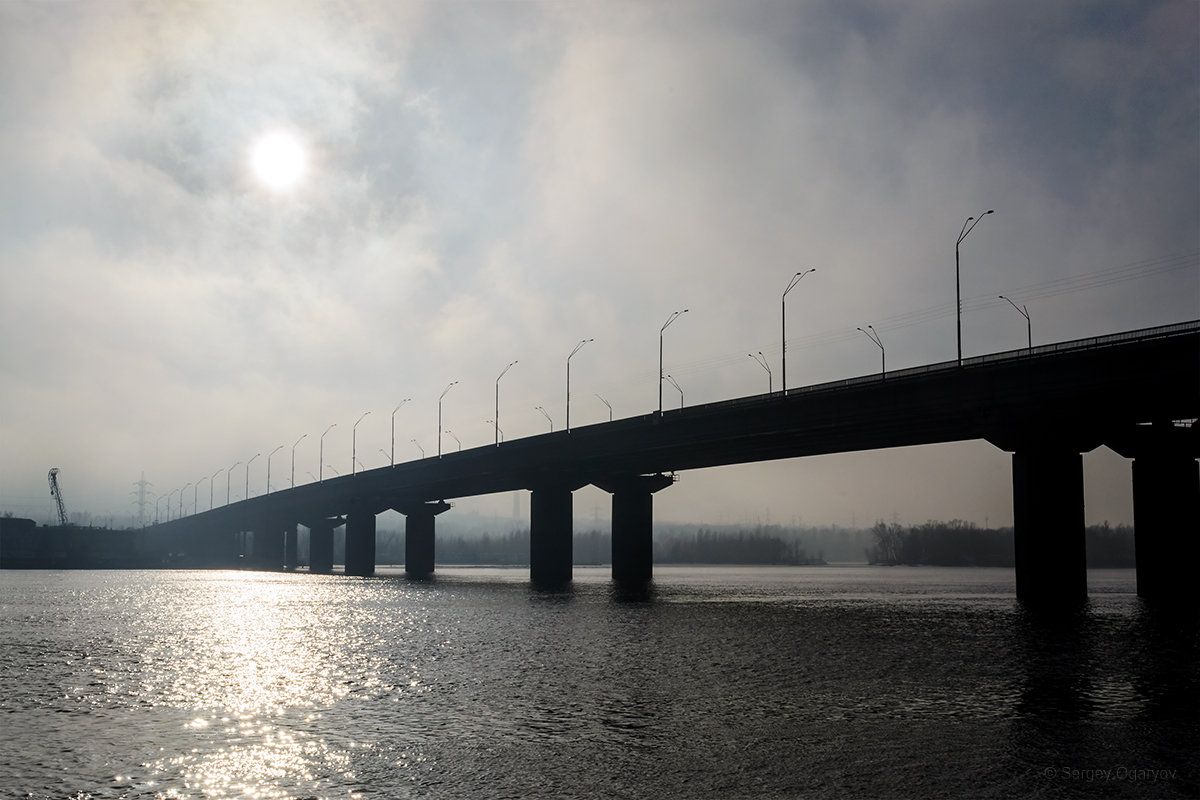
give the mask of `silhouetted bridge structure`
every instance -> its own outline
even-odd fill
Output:
[[[1012,454],[1017,595],[1024,601],[1073,602],[1086,597],[1082,454],[1104,444],[1132,461],[1138,593],[1149,598],[1181,595],[1200,560],[1200,470],[1196,418],[1200,416],[1200,321],[1049,345],[816,385],[622,419],[455,452],[282,490],[154,526],[152,530],[175,535],[200,566],[226,567],[240,564],[246,531],[254,531],[252,563],[263,570],[297,567],[298,523],[310,529],[308,561],[311,572],[331,571],[334,528],[345,524],[345,573],[362,576],[374,574],[376,515],[391,508],[406,516],[405,570],[420,578],[434,572],[434,517],[450,508],[447,499],[530,489],[530,570],[535,585],[560,585],[570,581],[572,566],[572,492],[590,483],[612,494],[612,568],[615,581],[642,582],[652,577],[652,495],[671,485],[679,471],[815,455],[983,439]]]

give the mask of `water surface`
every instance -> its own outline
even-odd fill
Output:
[[[1027,614],[1014,602],[1012,570],[837,567],[744,568],[658,567],[652,591],[632,596],[613,592],[606,568],[577,568],[571,590],[547,594],[529,589],[526,569],[441,568],[433,582],[411,583],[398,572],[370,578],[241,572],[0,572],[0,785],[9,797],[57,798],[414,797],[812,798],[857,796],[1048,797],[1188,797],[1200,792],[1195,755],[1200,749],[1197,623],[1150,613],[1133,594],[1133,571],[1091,571],[1089,605],[1078,614],[1048,619]]]

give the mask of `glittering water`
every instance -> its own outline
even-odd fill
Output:
[[[731,798],[903,796],[1188,797],[1200,793],[1200,689],[1197,622],[1151,614],[1134,598],[1132,571],[1090,572],[1091,602],[1082,613],[1054,621],[1030,616],[1015,605],[1011,570],[826,568],[659,568],[649,596],[614,595],[605,569],[578,569],[570,593],[539,593],[527,587],[527,570],[440,569],[436,581],[412,584],[398,574],[366,579],[243,572],[0,572],[0,789],[5,797],[62,798],[506,797]]]

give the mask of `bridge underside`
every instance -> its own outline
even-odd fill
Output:
[[[1196,563],[1200,508],[1196,428],[1172,425],[1170,421],[1200,418],[1200,323],[1187,323],[1163,329],[1077,342],[923,368],[657,413],[542,435],[354,474],[261,496],[155,527],[180,537],[198,565],[226,566],[236,563],[273,569],[294,567],[300,562],[295,523],[309,527],[309,567],[315,573],[333,569],[333,528],[346,524],[346,573],[356,576],[374,574],[375,514],[392,507],[406,515],[406,571],[413,577],[427,577],[434,568],[434,518],[446,499],[526,489],[531,491],[531,580],[554,587],[571,580],[572,490],[591,483],[613,494],[613,576],[618,581],[648,581],[651,576],[652,494],[671,482],[661,476],[685,470],[824,454],[983,439],[1012,453],[1017,591],[1023,603],[1072,606],[1086,597],[1081,454],[1105,443],[1133,461],[1138,593],[1149,600],[1189,599],[1187,568]]]

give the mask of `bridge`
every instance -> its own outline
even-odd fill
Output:
[[[1069,604],[1086,598],[1082,454],[1105,444],[1132,461],[1138,595],[1148,598],[1175,598],[1185,593],[1190,572],[1200,561],[1200,440],[1195,422],[1200,415],[1200,320],[1162,327],[1041,346],[637,416],[430,457],[277,491],[150,527],[150,531],[173,535],[204,567],[237,565],[247,532],[254,532],[253,564],[266,570],[297,567],[297,524],[308,527],[310,571],[331,572],[334,528],[345,524],[345,573],[364,577],[375,573],[375,515],[392,509],[406,516],[405,573],[416,578],[433,574],[435,517],[451,508],[446,500],[521,489],[531,490],[530,569],[533,584],[553,586],[570,582],[572,565],[572,492],[590,483],[612,494],[612,571],[616,582],[644,582],[651,579],[653,495],[672,485],[679,471],[844,452],[982,439],[1012,454],[1016,583],[1018,598],[1028,603]]]

